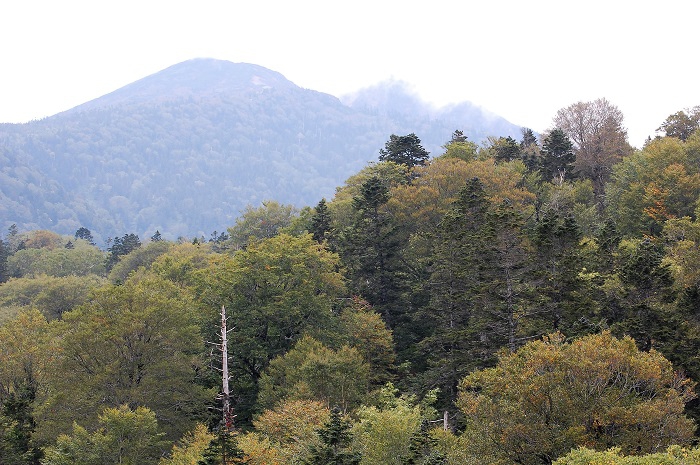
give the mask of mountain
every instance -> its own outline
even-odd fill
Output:
[[[202,236],[231,226],[247,205],[257,206],[269,199],[298,206],[315,205],[322,197],[331,198],[337,186],[376,158],[391,134],[417,133],[427,150],[437,155],[454,130],[459,128],[475,142],[489,135],[519,137],[519,128],[468,103],[436,110],[416,97],[403,84],[390,81],[343,98],[344,104],[336,97],[297,86],[278,73],[256,65],[208,59],[195,59],[173,66],[117,90],[109,94],[43,120],[22,124],[0,124],[0,227],[7,229],[14,222],[21,230],[46,229],[69,235],[86,226],[99,241],[133,232],[145,239],[158,230],[167,238]]]

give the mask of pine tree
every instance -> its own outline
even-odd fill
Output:
[[[425,164],[429,157],[429,153],[422,147],[420,139],[414,133],[404,136],[391,135],[389,141],[386,141],[385,148],[380,150],[379,161],[389,161],[405,165],[410,168],[417,166],[421,166]]]
[[[231,431],[224,425],[222,425],[216,437],[211,442],[209,446],[205,451],[201,460],[197,462],[197,465],[218,465],[241,464],[247,463],[244,453],[238,446],[235,432]]]
[[[311,224],[310,231],[317,242],[323,242],[327,237],[331,230],[331,217],[324,197],[317,205],[311,218]]]
[[[360,463],[361,456],[358,452],[353,452],[350,448],[352,437],[350,430],[350,424],[342,415],[340,409],[334,408],[331,412],[330,420],[317,432],[322,443],[318,446],[312,446],[310,449],[310,457],[305,461],[305,465],[356,465]]]
[[[443,454],[436,450],[437,441],[429,435],[429,425],[427,421],[423,420],[419,429],[410,437],[409,456],[403,457],[401,461],[402,465],[443,465],[447,464],[447,459]]]
[[[80,227],[76,232],[74,237],[76,238],[74,239],[82,239],[86,241],[91,245],[95,245],[94,240],[92,234],[90,230],[84,227]]]
[[[347,234],[342,247],[342,256],[347,266],[353,292],[362,296],[382,314],[389,327],[393,329],[402,317],[403,308],[401,304],[403,285],[404,266],[401,260],[401,242],[398,229],[392,218],[383,208],[389,198],[389,189],[385,182],[377,176],[373,176],[363,183],[358,194],[353,200],[352,206],[357,213],[357,219]]]
[[[461,189],[456,200],[435,231],[432,262],[432,272],[429,281],[430,304],[416,316],[424,326],[428,326],[428,334],[420,343],[422,350],[427,356],[427,369],[424,376],[426,385],[440,387],[441,407],[448,407],[456,397],[458,381],[474,368],[483,366],[484,361],[475,344],[479,339],[478,330],[474,324],[475,295],[480,292],[483,281],[484,261],[489,259],[482,255],[489,250],[492,234],[487,228],[487,218],[489,203],[484,191],[484,186],[478,178],[473,178]]]
[[[573,174],[573,165],[576,159],[574,151],[573,144],[565,132],[557,128],[552,131],[544,140],[542,148],[542,164],[541,169],[544,179],[549,181],[556,180],[560,185],[565,180],[571,179]]]

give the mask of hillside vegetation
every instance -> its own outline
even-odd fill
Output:
[[[0,458],[15,464],[361,464],[459,464],[696,463],[700,334],[700,134],[697,108],[680,111],[661,122],[662,134],[637,151],[628,145],[622,113],[606,99],[563,107],[554,117],[555,127],[539,136],[524,128],[518,137],[491,137],[478,144],[456,129],[430,157],[417,133],[389,133],[373,151],[379,158],[349,175],[333,194],[301,209],[284,198],[249,207],[222,231],[167,240],[158,231],[147,237],[132,231],[116,237],[105,250],[94,245],[93,231],[83,225],[67,236],[55,230],[10,226],[0,243]],[[226,314],[231,411],[223,412],[220,346],[222,311]]]
[[[212,231],[226,229],[247,206],[259,207],[264,201],[280,199],[299,208],[330,196],[342,181],[377,157],[377,151],[389,133],[419,132],[430,150],[436,152],[457,126],[477,142],[489,135],[517,136],[519,128],[498,117],[484,118],[484,112],[467,103],[441,111],[432,110],[395,83],[365,91],[374,95],[394,95],[391,100],[369,102],[358,95],[353,106],[345,106],[335,97],[296,86],[280,74],[255,65],[199,58],[176,65],[67,112],[27,124],[0,124],[0,225],[4,230],[14,223],[24,230],[47,229],[69,235],[82,226],[92,230],[98,243],[131,232],[147,237],[158,231],[172,241],[180,236],[209,235]]]

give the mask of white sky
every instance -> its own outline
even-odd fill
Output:
[[[671,113],[700,104],[699,32],[700,4],[697,0],[583,0],[465,0],[396,1],[390,0],[199,0],[183,1],[137,0],[6,0],[0,7],[0,122],[21,122],[53,115],[189,58],[206,57],[252,63],[278,71],[300,86],[338,96],[392,77],[411,83],[422,97],[437,104],[469,100],[520,125],[539,131],[549,128],[557,110],[576,102],[604,97],[623,111],[631,143],[639,147]]]

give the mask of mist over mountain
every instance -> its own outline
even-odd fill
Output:
[[[421,100],[403,84],[390,81],[342,98],[343,102],[334,96],[299,87],[278,73],[256,65],[208,59],[195,59],[176,65],[57,115],[25,124],[0,124],[0,226],[6,230],[14,222],[21,230],[46,229],[72,235],[80,226],[89,228],[99,241],[132,232],[146,238],[158,230],[167,238],[202,236],[230,227],[247,205],[257,206],[270,199],[300,207],[315,205],[322,197],[331,198],[337,186],[376,158],[391,134],[416,133],[434,156],[457,128],[477,142],[490,135],[519,137],[520,128],[467,102],[437,110]]]

